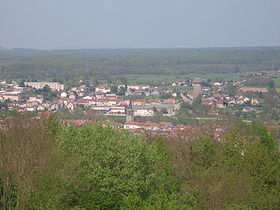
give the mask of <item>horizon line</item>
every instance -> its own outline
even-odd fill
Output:
[[[105,47],[72,47],[52,48],[51,49],[45,48],[33,48],[19,47],[7,48],[0,45],[0,51],[5,51],[5,50],[9,51],[14,50],[27,50],[46,51],[51,51],[70,50],[163,50],[182,49],[198,49],[225,48],[279,48],[280,46],[280,45],[254,45],[228,46],[222,46],[196,47],[115,47],[111,46]]]

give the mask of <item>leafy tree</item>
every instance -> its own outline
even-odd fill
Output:
[[[202,97],[201,99],[201,95],[200,95],[198,96],[197,96],[193,102],[193,104],[192,104],[195,109],[199,108],[200,107],[202,102],[201,101]]]
[[[118,92],[118,87],[116,86],[111,86],[111,93],[117,94]]]
[[[2,152],[0,154],[0,179],[2,183],[2,187],[0,195],[1,196],[0,203],[1,207],[5,209],[12,209],[11,205],[17,209],[23,209],[27,202],[30,195],[38,189],[38,184],[43,178],[43,176],[51,171],[55,156],[53,152],[56,144],[55,143],[53,132],[45,128],[45,123],[41,121],[31,121],[24,118],[23,115],[17,114],[5,121],[6,131],[0,130],[0,148]]]
[[[268,84],[268,87],[271,89],[275,88],[275,85],[274,80],[270,80]]]
[[[67,157],[67,163],[71,163],[65,170],[65,174],[70,174],[73,178],[69,187],[70,190],[66,196],[68,200],[69,207],[92,208],[119,208],[126,197],[132,195],[144,201],[158,186],[162,184],[159,180],[164,174],[161,169],[157,166],[159,153],[152,147],[147,146],[145,142],[138,136],[132,136],[126,132],[120,132],[108,127],[104,128],[100,125],[92,125],[88,124],[78,129],[72,127],[63,129],[59,138],[60,150],[63,156]]]
[[[125,95],[125,93],[127,89],[127,87],[125,87],[121,86],[118,91],[119,95]]]

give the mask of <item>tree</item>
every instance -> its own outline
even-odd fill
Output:
[[[52,91],[50,87],[47,85],[46,84],[42,90],[42,92],[48,93]]]
[[[38,189],[38,184],[43,179],[44,175],[50,172],[55,159],[54,151],[55,145],[54,134],[52,129],[49,130],[43,121],[31,121],[23,117],[23,115],[17,114],[5,121],[6,131],[0,130],[0,148],[2,152],[0,154],[0,181],[2,182],[2,186],[0,196],[0,207],[6,209],[24,209],[30,195]],[[50,128],[52,123],[49,121]]]
[[[111,86],[111,93],[117,94],[118,92],[118,87],[116,86]]]
[[[118,91],[119,95],[125,95],[126,89],[126,87],[121,86]]]
[[[202,102],[201,100],[202,98],[200,94],[199,96],[197,96],[193,102],[193,104],[192,104],[195,109],[199,108],[200,107]]]
[[[275,88],[275,84],[274,80],[270,80],[268,84],[269,88],[271,89]]]
[[[163,108],[162,110],[161,108],[161,113],[166,114],[168,114],[168,112],[167,108]]]
[[[66,196],[68,198],[70,207],[77,207],[90,209],[101,208],[119,208],[127,197],[132,195],[144,201],[157,187],[158,185],[163,183],[159,181],[164,173],[157,167],[157,163],[161,160],[160,155],[156,148],[148,146],[140,137],[131,135],[127,132],[121,132],[109,127],[104,128],[100,125],[92,125],[88,124],[78,129],[73,127],[63,129],[59,139],[60,150],[62,155],[66,157],[69,164],[64,171],[65,175],[72,177],[71,183],[68,189],[71,189]]]

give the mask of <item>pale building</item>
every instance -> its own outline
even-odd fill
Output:
[[[50,87],[52,91],[61,91],[65,89],[64,84],[63,84],[56,82],[24,82],[25,87],[26,86],[30,86],[36,89],[42,89],[46,86],[49,86]]]
[[[137,116],[153,116],[154,113],[152,109],[137,109],[134,111],[134,115]]]

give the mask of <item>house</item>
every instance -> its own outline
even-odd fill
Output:
[[[29,101],[33,102],[34,101],[35,101],[41,104],[42,102],[43,104],[43,97],[41,96],[30,96],[28,100]]]
[[[153,92],[152,90],[150,95],[153,96],[159,96],[161,91],[158,89],[154,89]]]
[[[218,82],[216,82],[212,85],[217,86],[222,86],[222,83]]]
[[[221,100],[216,102],[216,107],[219,108],[225,108],[226,107],[224,103],[225,102]]]
[[[76,100],[76,99],[78,95],[76,92],[72,91],[71,91],[69,95],[69,98],[72,100]]]
[[[153,116],[154,113],[153,110],[148,108],[149,109],[145,109],[143,108],[141,109],[135,109],[134,111],[134,115],[137,116]]]
[[[137,99],[133,101],[132,100],[132,105],[144,105],[145,104],[145,100],[143,99]]]
[[[173,93],[171,94],[173,98],[174,96],[176,98],[177,97],[177,93]]]
[[[160,126],[161,125],[157,123],[147,122],[131,122],[124,124],[124,129],[138,129],[153,130],[159,130]]]
[[[187,95],[191,100],[194,100],[197,96],[193,91],[189,91]]]
[[[136,91],[149,89],[151,87],[148,85],[127,85],[127,90],[129,90],[134,91],[132,90]]]
[[[10,94],[2,94],[2,98],[4,98],[4,100],[8,100],[8,99],[12,101],[19,101],[20,97],[18,95]]]
[[[228,103],[231,107],[232,106],[236,105],[236,100],[234,98],[230,98],[228,101]]]
[[[86,96],[82,98],[86,100],[89,99],[93,99],[93,97],[91,96]]]
[[[45,111],[45,107],[41,105],[37,107],[37,111]]]
[[[260,104],[261,103],[257,100],[259,99],[253,98],[251,100],[251,104],[255,106]]]
[[[115,94],[107,94],[106,93],[105,98],[112,99],[116,99],[117,97],[117,95]]]
[[[117,99],[117,102],[116,102],[118,106],[128,106],[130,103],[130,99]]]
[[[161,100],[159,99],[148,99],[145,101],[145,105],[160,105],[161,104]]]
[[[25,111],[32,112],[36,111],[36,107],[27,107],[26,106]]]
[[[268,93],[268,89],[267,88],[263,88],[249,87],[242,87],[238,90],[242,92],[248,92],[246,93],[252,92],[267,93]]]
[[[238,100],[243,97],[243,95],[239,93],[238,92],[235,96],[235,98],[239,99]]]
[[[176,100],[172,98],[170,98],[163,101],[165,103],[170,103],[175,104]]]
[[[111,91],[111,88],[107,85],[97,85],[95,88],[95,92],[108,93],[112,92]]]
[[[116,115],[125,115],[126,111],[125,112],[125,107],[123,106],[113,106],[115,107],[110,107],[109,111],[105,114]]]
[[[104,99],[106,95],[104,92],[98,92],[96,91],[95,93],[95,97],[98,99]]]
[[[251,100],[247,97],[244,97],[243,99],[244,103],[247,103]]]

